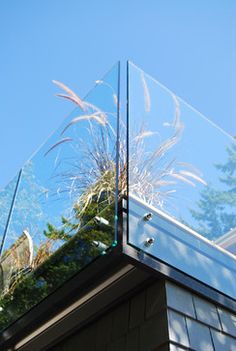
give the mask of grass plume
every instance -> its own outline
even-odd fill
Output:
[[[172,135],[161,142],[160,134],[156,131],[148,130],[142,125],[139,131],[134,136],[130,136],[129,155],[129,159],[127,162],[126,143],[126,127],[121,125],[120,145],[119,156],[119,190],[120,196],[126,195],[127,187],[127,167],[129,167],[129,186],[130,192],[135,194],[148,203],[161,208],[165,208],[165,204],[177,191],[177,182],[184,183],[193,187],[199,182],[203,185],[207,185],[196,169],[190,164],[183,162],[177,162],[174,158],[167,162],[167,155],[181,139],[184,127],[180,117],[180,105],[177,97],[172,95],[174,106],[174,117],[172,122],[168,124],[173,130]],[[79,148],[82,154],[81,160],[76,160],[68,172],[63,172],[60,176],[67,185],[67,190],[76,193],[80,194],[77,199],[77,206],[83,213],[91,202],[95,200],[98,202],[105,201],[112,203],[115,197],[116,181],[116,133],[113,127],[110,119],[114,117],[114,113],[103,112],[101,109],[89,102],[83,100],[69,88],[62,83],[54,81],[56,85],[65,91],[68,95],[58,94],[59,97],[69,99],[81,108],[84,113],[74,118],[66,125],[61,133],[62,136],[68,131],[71,126],[76,125],[81,121],[88,121],[89,138],[91,142],[81,144]],[[151,99],[149,89],[143,72],[140,76],[143,88],[145,111],[149,113],[151,106]],[[145,141],[158,135],[159,141],[156,146],[151,152],[146,149]],[[47,151],[45,155],[59,145],[70,138],[64,138],[55,144]],[[114,99],[114,90],[111,95]]]

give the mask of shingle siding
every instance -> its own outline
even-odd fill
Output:
[[[173,340],[180,344],[178,347],[186,346],[186,339],[189,338],[189,349],[197,351],[236,351],[236,313],[230,312],[223,309],[215,304],[192,293],[187,290],[166,281],[167,307],[169,313],[175,313],[176,322],[181,320],[182,329],[178,323],[174,324],[169,322],[169,329],[172,333],[172,335],[177,335],[181,333],[181,338]],[[184,319],[186,323],[186,336],[183,335],[184,331]]]
[[[203,351],[236,351],[236,314],[221,308],[221,307],[198,296],[187,290],[167,281],[159,281],[150,286],[135,294],[135,295],[109,311],[103,316],[62,342],[49,351],[72,351],[76,350],[97,351]]]

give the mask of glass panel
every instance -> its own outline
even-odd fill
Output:
[[[3,241],[5,234],[7,228],[6,227],[8,222],[10,218],[11,207],[13,206],[13,203],[16,190],[18,181],[19,179],[20,173],[19,173],[10,181],[6,187],[0,190],[0,257],[2,253],[3,243]]]
[[[129,226],[129,242],[150,253],[154,256],[219,289],[219,279],[212,275],[209,279],[204,276],[215,262],[219,260],[219,275],[228,276],[231,285],[227,291],[228,295],[236,294],[236,282],[231,273],[235,270],[236,236],[236,144],[234,139],[166,88],[132,64],[129,64],[129,133],[128,140],[129,170],[128,174],[129,204],[130,217]],[[201,254],[194,263],[199,262],[194,270],[190,259],[197,249],[201,250]],[[152,233],[155,244],[149,244],[145,242]],[[145,216],[145,211],[155,218],[151,223]],[[199,264],[200,260],[208,268],[201,272]],[[228,266],[223,275],[221,267],[226,261]],[[163,239],[161,234],[157,232],[157,225],[164,230]],[[171,235],[177,235],[175,243],[171,239]],[[133,217],[139,218],[138,222],[132,223]],[[204,260],[208,255],[212,261]],[[173,259],[178,256],[178,263]],[[169,244],[164,246],[164,240]]]
[[[9,280],[4,289],[0,303],[2,311],[11,311],[10,313],[0,312],[0,328],[4,328],[57,288],[73,275],[99,255],[116,244],[116,193],[117,176],[116,172],[117,154],[118,85],[119,65],[117,65],[101,80],[96,82],[95,88],[82,100],[68,88],[59,82],[54,82],[65,91],[61,96],[73,102],[78,106],[62,125],[23,167],[22,175],[4,247],[4,254],[10,268]]]

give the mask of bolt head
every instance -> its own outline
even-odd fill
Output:
[[[153,245],[155,240],[152,236],[151,238],[147,238],[145,241],[144,245],[147,247],[149,247]]]
[[[145,221],[150,221],[152,219],[153,215],[150,211],[149,213],[146,213],[143,218]]]

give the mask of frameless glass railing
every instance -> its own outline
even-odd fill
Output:
[[[119,63],[102,79],[96,82],[96,86],[83,100],[62,83],[54,81],[60,91],[59,96],[72,102],[76,107],[70,116],[66,118],[60,127],[33,156],[22,168],[13,205],[12,202],[14,189],[12,184],[0,193],[1,205],[1,230],[6,233],[3,242],[0,263],[1,272],[0,281],[0,329],[5,328],[38,303],[98,256],[105,253],[110,247],[116,245],[117,193],[118,176],[117,171],[118,156],[117,145],[117,135],[119,96]],[[6,208],[12,207],[11,218],[5,231],[6,215]]]
[[[7,185],[4,189],[0,189],[0,239],[0,253],[2,252],[4,240],[6,236],[7,228],[10,221],[11,214],[13,206],[15,195],[16,197],[16,191],[20,177],[20,171]]]
[[[165,87],[131,63],[128,64],[128,156],[129,160],[128,179],[129,211],[129,243],[137,248],[230,296],[236,298],[236,192],[236,144],[234,139]]]
[[[76,108],[64,121],[60,127],[30,159],[7,187],[0,192],[0,238],[1,242],[0,263],[0,331],[6,328],[98,257],[106,253],[117,244],[118,202],[124,197],[127,201],[128,222],[123,218],[123,238],[118,245],[123,245],[128,227],[128,242],[123,249],[132,246],[135,250],[135,258],[147,264],[151,262],[165,262],[167,270],[172,267],[236,300],[236,215],[236,149],[235,140],[174,94],[130,62],[128,68],[128,110],[121,121],[119,117],[119,73],[119,63],[101,80],[97,81],[93,90],[83,99],[63,84],[55,81],[59,91],[59,96],[75,104]],[[147,255],[152,261],[145,261]],[[122,220],[119,224],[120,231],[122,227]]]

